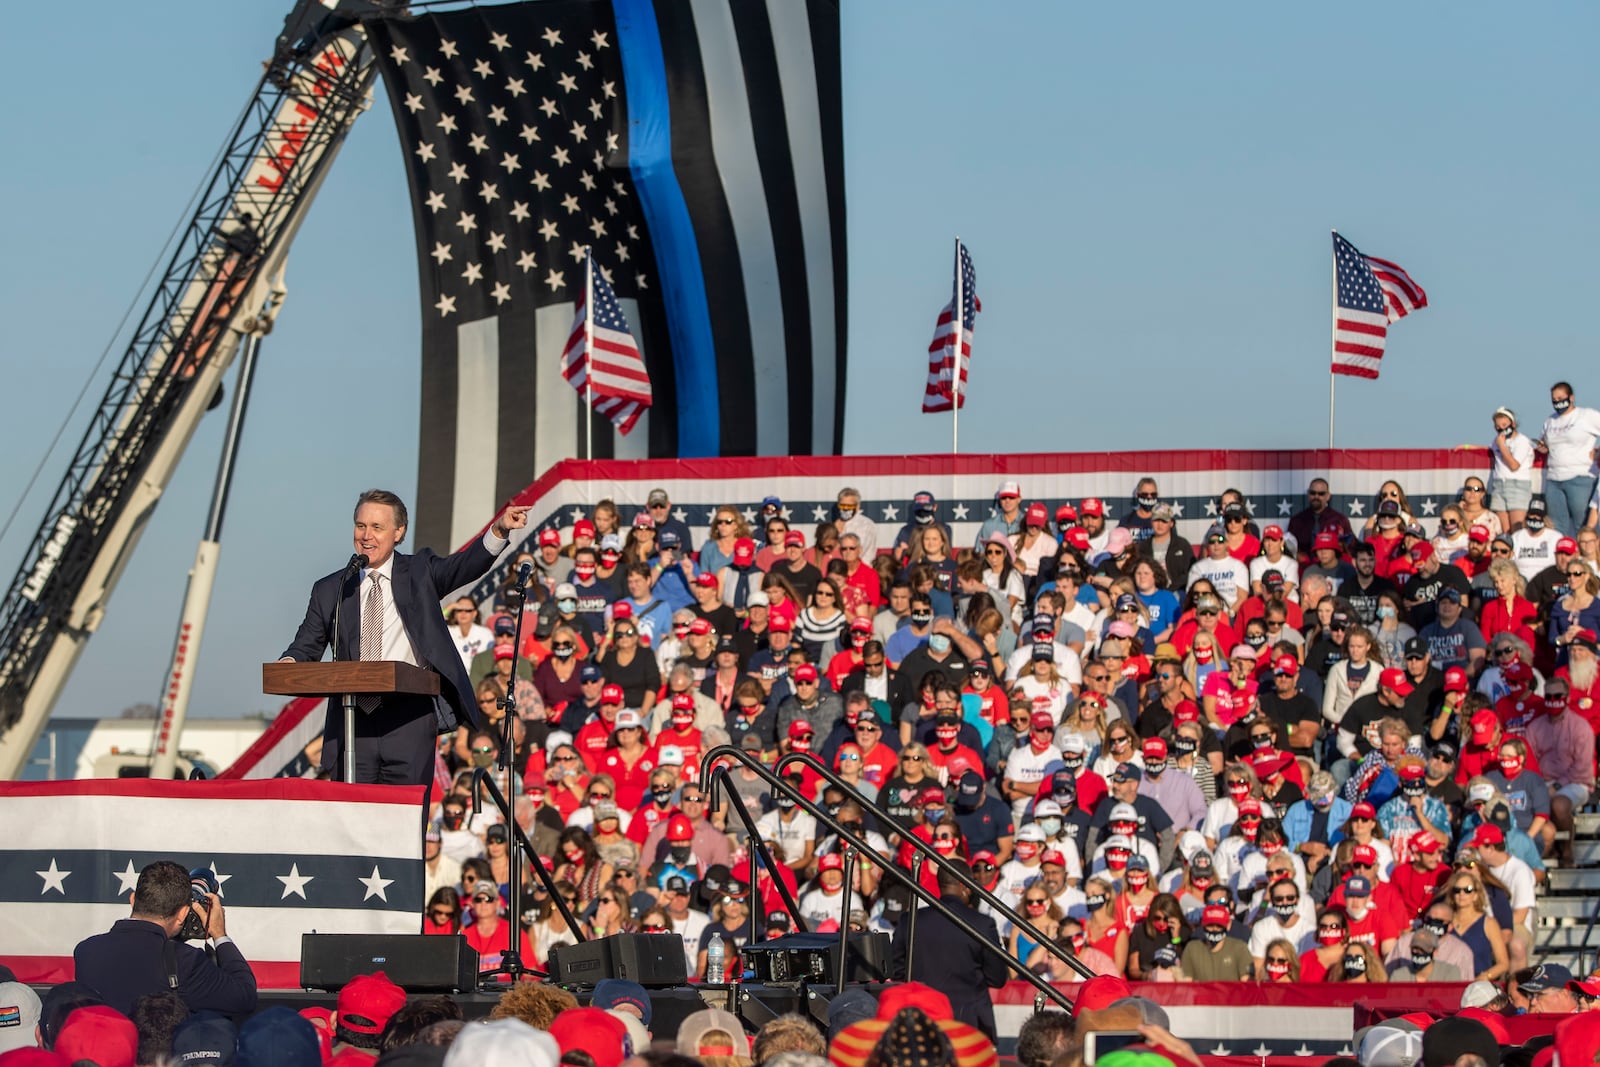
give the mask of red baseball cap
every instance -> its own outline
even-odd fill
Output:
[[[1218,904],[1205,906],[1202,912],[1202,926],[1216,926],[1231,927],[1232,921],[1232,915],[1226,906]]]
[[[1501,669],[1502,678],[1508,682],[1523,683],[1532,682],[1534,675],[1533,669],[1529,665],[1522,663],[1519,658],[1505,665]]]
[[[1066,867],[1066,861],[1063,853],[1057,849],[1052,848],[1046,850],[1042,855],[1040,860],[1041,864],[1051,864],[1063,867]]]
[[[634,614],[632,605],[627,601],[618,601],[612,605],[612,617],[613,621],[623,621],[632,619]]]
[[[821,856],[818,861],[818,865],[819,871],[834,870],[842,870],[843,866],[843,859],[842,855],[836,852],[829,852]]]
[[[1352,858],[1355,863],[1363,865],[1375,865],[1377,861],[1377,850],[1369,844],[1358,844],[1353,848]]]
[[[780,615],[775,615],[770,618],[768,626],[769,631],[780,632],[792,632],[792,623],[787,617]]]
[[[1023,524],[1043,527],[1048,523],[1048,517],[1045,506],[1039,502],[1033,502],[1026,510]]]
[[[863,616],[857,616],[850,622],[850,629],[854,632],[871,633],[873,629],[873,625],[870,619]]]
[[[1263,540],[1284,540],[1284,535],[1283,529],[1277,525],[1268,525],[1263,532]]]
[[[1329,549],[1339,550],[1340,546],[1340,540],[1337,532],[1330,530],[1324,530],[1316,535],[1313,542],[1314,550]]]
[[[1076,523],[1078,519],[1078,512],[1071,504],[1063,504],[1057,508],[1055,515],[1055,519],[1058,525],[1067,525]]]
[[[690,623],[690,633],[697,635],[706,635],[712,633],[712,625],[708,618],[701,617],[697,617]]]
[[[1166,743],[1162,738],[1152,737],[1144,741],[1142,747],[1142,755],[1147,760],[1163,760],[1167,758],[1168,752]]]
[[[1056,724],[1054,716],[1048,710],[1038,710],[1033,712],[1030,718],[1030,727],[1037,729],[1047,727],[1053,729]]]
[[[538,537],[538,544],[542,546],[546,545],[559,546],[561,543],[560,533],[554,529],[544,529],[539,532]]]
[[[1498,845],[1504,844],[1505,839],[1503,833],[1499,827],[1490,823],[1486,823],[1479,826],[1474,833],[1469,843],[1475,847],[1480,847],[1485,844]]]
[[[1365,801],[1361,801],[1352,806],[1351,813],[1351,818],[1375,819],[1376,815],[1375,807],[1369,802]]]
[[[1285,653],[1277,657],[1273,662],[1273,666],[1276,673],[1287,675],[1298,675],[1300,665],[1298,660],[1294,655]]]
[[[55,1043],[56,1062],[70,1063],[87,1060],[110,1067],[132,1066],[136,1061],[139,1041],[135,1024],[126,1016],[107,1006],[91,1005],[72,1010],[62,1025]],[[6,1060],[24,1060],[27,1054],[19,1051],[6,1055]],[[48,1055],[41,1050],[32,1050],[44,1057]],[[53,1062],[42,1058],[30,1062]]]
[[[1065,531],[1064,537],[1068,544],[1084,552],[1089,549],[1091,540],[1090,535],[1082,527],[1074,526]]]
[[[601,705],[622,705],[625,701],[624,691],[620,685],[612,684],[603,686],[600,697]]]
[[[697,575],[695,579],[695,585],[706,588],[715,588],[720,584],[717,577],[713,572],[705,571]]]
[[[998,859],[995,853],[987,850],[981,850],[971,855],[971,862],[974,866],[980,863],[986,863],[994,865],[998,863]]]
[[[1491,738],[1498,723],[1498,718],[1492,710],[1486,708],[1474,713],[1470,721],[1473,742],[1481,745],[1487,743]]]
[[[1260,800],[1254,797],[1246,797],[1237,803],[1237,810],[1240,817],[1248,814],[1260,816],[1262,813],[1262,806]]]
[[[742,564],[750,562],[753,558],[756,551],[754,541],[749,538],[740,538],[735,541],[733,552],[733,558]]]
[[[1578,547],[1576,541],[1570,538],[1562,538],[1557,541],[1555,552],[1559,554],[1576,555],[1578,551]]]
[[[1093,497],[1082,499],[1080,506],[1080,512],[1084,515],[1104,516],[1104,505],[1101,499]]]
[[[632,527],[640,529],[654,529],[656,525],[653,517],[649,515],[647,511],[642,510],[635,514],[632,520]]]
[[[1444,671],[1443,682],[1443,690],[1448,693],[1450,692],[1465,693],[1470,691],[1469,679],[1466,671],[1461,666],[1451,666]]]
[[[684,710],[692,712],[695,708],[695,703],[693,695],[686,691],[673,694],[671,700],[671,708],[675,711]]]
[[[924,805],[931,804],[944,804],[947,800],[943,786],[931,785],[922,790],[918,799],[919,803]]]
[[[691,840],[694,835],[693,823],[686,815],[676,814],[668,819],[665,836],[670,841],[682,841]]]
[[[1468,531],[1468,537],[1469,541],[1479,543],[1488,543],[1491,539],[1491,533],[1487,527],[1480,525],[1472,525]]]
[[[1391,689],[1398,695],[1404,697],[1408,696],[1415,690],[1403,670],[1398,668],[1387,668],[1380,674],[1380,685],[1384,688]]]
[[[1412,561],[1418,563],[1425,561],[1433,556],[1434,552],[1431,543],[1427,541],[1420,541],[1409,549],[1409,555]]]
[[[1198,706],[1192,701],[1185,699],[1173,710],[1173,719],[1174,725],[1180,725],[1186,723],[1199,721],[1200,715]]]
[[[818,678],[817,668],[811,664],[808,663],[799,665],[793,672],[794,678],[796,682],[816,682]]]
[[[792,529],[785,534],[784,543],[785,547],[794,546],[804,548],[806,544],[806,537],[802,530]]]
[[[586,536],[592,539],[596,534],[596,528],[593,522],[588,519],[579,519],[574,525],[574,538]]]
[[[1423,764],[1419,763],[1406,763],[1399,768],[1399,776],[1402,780],[1413,781],[1420,780],[1425,777],[1425,768]]]
[[[401,987],[389,979],[382,970],[371,974],[359,975],[346,984],[339,993],[336,1009],[339,1026],[357,1033],[377,1035],[382,1033],[390,1018],[406,1004],[406,993]]]
[[[813,736],[815,731],[814,727],[808,722],[804,720],[796,720],[789,725],[788,730],[788,736],[792,739]]]
[[[1413,835],[1411,843],[1414,851],[1422,853],[1432,853],[1440,851],[1443,846],[1436,836],[1426,831],[1421,831]]]

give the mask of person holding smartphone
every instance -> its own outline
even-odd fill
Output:
[[[1533,494],[1534,442],[1520,432],[1516,415],[1512,408],[1501,406],[1493,414],[1494,433],[1489,445],[1492,467],[1489,489],[1502,530],[1509,531],[1521,525],[1529,502]],[[1475,494],[1479,498],[1471,503],[1483,504],[1483,487],[1480,483]],[[1468,488],[1463,495],[1473,493]]]

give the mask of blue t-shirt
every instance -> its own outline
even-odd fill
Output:
[[[1176,595],[1167,590],[1156,590],[1150,594],[1138,593],[1139,598],[1150,615],[1149,630],[1154,633],[1160,633],[1175,623],[1180,613],[1180,603]]]

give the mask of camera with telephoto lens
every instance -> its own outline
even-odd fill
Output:
[[[212,904],[209,894],[219,894],[220,886],[213,871],[207,867],[190,870],[191,888],[191,902],[189,911],[175,939],[185,941],[206,939],[209,915]]]

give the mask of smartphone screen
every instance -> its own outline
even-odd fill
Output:
[[[1085,1036],[1084,1053],[1084,1063],[1092,1066],[1098,1058],[1127,1047],[1141,1043],[1144,1036],[1135,1030],[1092,1031]]]

